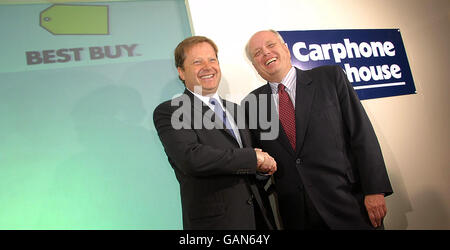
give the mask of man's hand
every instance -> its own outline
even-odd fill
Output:
[[[373,194],[369,195],[366,195],[364,201],[365,206],[372,224],[375,228],[381,226],[382,224],[383,219],[385,216],[387,212],[386,204],[385,203],[384,194]]]
[[[267,153],[258,148],[255,148],[255,151],[257,159],[257,171],[267,175],[272,175],[277,169],[276,161]]]

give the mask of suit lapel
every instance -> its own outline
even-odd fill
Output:
[[[203,117],[208,110],[210,110],[210,108],[204,104],[201,100],[193,95],[189,90],[185,89],[184,94],[186,94],[189,98],[191,102],[192,111],[191,116],[191,127],[195,129],[204,127],[202,123],[203,123]]]
[[[236,126],[240,136],[243,148],[244,147],[252,147],[251,137],[249,131],[246,129],[245,124],[241,125],[240,122],[245,122],[243,114],[244,115],[239,109],[240,107],[236,104],[222,99],[222,102],[225,108],[232,117],[231,118]],[[234,139],[236,140],[236,138],[226,129],[225,129],[228,134]],[[234,107],[231,110],[230,107]]]
[[[191,126],[194,128],[198,128],[205,129],[205,127],[202,123],[204,118],[206,112],[211,112],[208,114],[214,115],[214,111],[213,111],[201,100],[191,93],[189,90],[185,89],[184,94],[190,97],[193,112],[192,113],[192,122]],[[222,126],[223,129],[213,129],[221,133],[225,133],[238,147],[239,144],[229,130],[225,128],[225,124],[219,119],[217,119],[213,122],[215,122],[218,127]],[[221,98],[223,105],[233,117],[234,114],[235,113],[229,110],[230,105],[237,105],[226,101]],[[237,109],[234,107],[234,111]],[[196,123],[201,123],[201,124],[194,124]],[[210,118],[205,119],[211,119]]]
[[[248,137],[242,133],[247,130],[243,130],[239,129],[239,125],[237,122],[238,115],[239,113],[237,104],[227,101],[221,98],[223,106],[228,112],[232,116],[230,117],[229,118],[227,114],[227,119],[230,120],[232,119],[234,123],[237,127],[241,138],[241,141],[244,148],[247,145],[251,145],[251,142],[246,141],[244,144],[244,139],[248,139],[243,137]],[[238,141],[237,143],[237,138],[234,137],[229,130],[225,128],[225,124],[223,124],[224,130],[223,128],[223,132],[224,132],[239,145]],[[229,108],[232,107],[232,109]]]
[[[315,87],[312,83],[312,79],[303,71],[299,69],[296,69],[297,73],[296,92],[295,118],[296,120],[296,156],[300,153],[304,143],[304,140],[307,128],[310,115],[310,111],[312,106],[312,102],[314,98]]]
[[[249,131],[246,129],[238,129],[240,136],[243,148],[248,147],[252,147],[251,137]]]

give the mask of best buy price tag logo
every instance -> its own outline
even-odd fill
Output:
[[[104,5],[71,5],[55,4],[40,12],[40,25],[46,30],[52,34],[57,35],[109,35],[109,24],[108,6]],[[122,62],[128,58],[139,57],[143,55],[139,50],[139,43],[123,43],[119,44],[112,44],[102,45],[97,44],[90,46],[81,46],[75,45],[56,48],[34,49],[25,51],[25,59],[26,65],[33,66],[49,64],[56,64],[89,61],[102,61],[117,60]]]
[[[40,26],[55,35],[105,35],[109,34],[108,15],[108,6],[88,5],[67,5],[55,4],[44,10],[40,14]]]

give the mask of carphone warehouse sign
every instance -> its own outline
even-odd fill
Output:
[[[324,65],[335,64],[339,64],[345,71],[349,80],[353,85],[361,100],[375,98],[411,94],[415,93],[415,87],[400,32],[398,29],[366,29],[364,30],[324,30],[302,31],[279,31],[290,49],[292,61],[293,65],[305,70]]]

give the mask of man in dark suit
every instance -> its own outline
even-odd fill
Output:
[[[260,117],[252,117],[258,121],[257,126],[249,128],[256,142],[255,146],[259,147],[275,158],[278,169],[274,176],[274,187],[276,191],[281,219],[285,229],[364,229],[383,228],[382,222],[387,212],[384,197],[393,193],[379,144],[369,119],[354,90],[340,66],[326,66],[304,71],[291,66],[289,49],[278,32],[271,30],[256,32],[250,39],[246,47],[246,53],[256,70],[268,83],[253,91],[241,104],[246,107],[247,115],[267,113],[267,117],[274,117],[279,120],[279,135],[274,139],[262,139],[261,134],[268,131],[260,125],[261,121]],[[261,100],[265,100],[270,105],[263,105]]]
[[[256,174],[271,175],[276,171],[276,161],[266,153],[251,147],[251,138],[248,130],[240,129],[236,119],[238,108],[236,104],[221,99],[217,93],[221,74],[217,54],[217,48],[213,41],[205,37],[199,36],[194,36],[186,39],[179,44],[175,50],[175,62],[179,75],[186,88],[183,95],[161,104],[154,110],[154,123],[159,136],[170,163],[173,168],[180,185],[184,229],[272,229],[271,218],[264,205],[265,196],[261,198],[260,187],[255,184]]]

